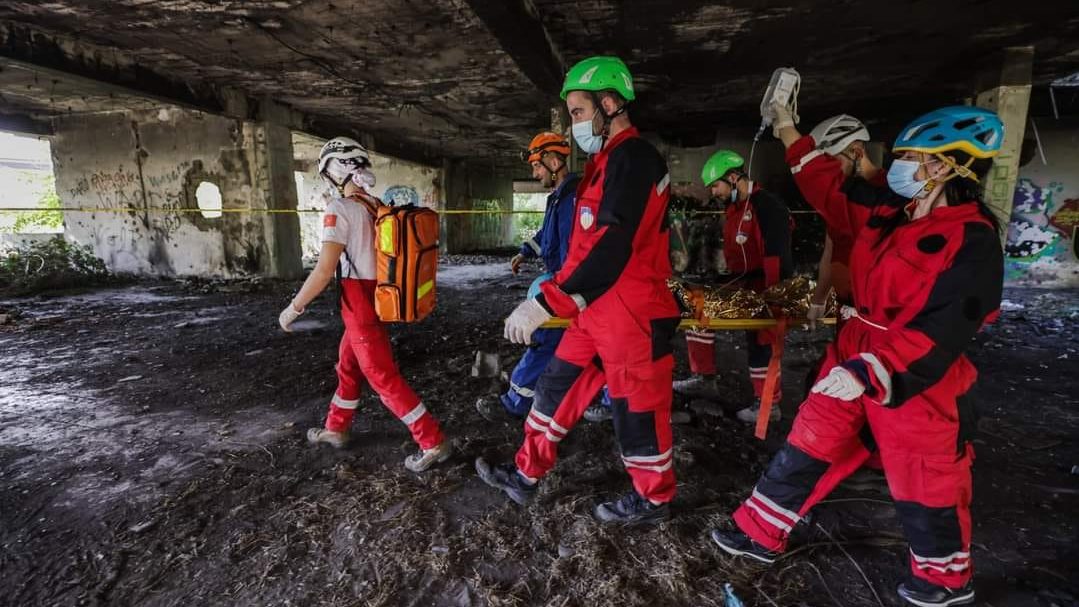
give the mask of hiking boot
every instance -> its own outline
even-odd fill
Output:
[[[480,457],[475,460],[475,469],[482,480],[487,484],[503,492],[512,500],[520,505],[527,505],[535,495],[538,483],[528,483],[520,473],[514,464],[506,463],[493,466]]]
[[[583,416],[586,421],[594,423],[598,423],[608,421],[613,418],[610,407],[599,404],[593,404],[586,409]]]
[[[447,461],[452,455],[453,451],[452,446],[449,440],[444,439],[443,442],[429,449],[422,450],[405,458],[404,466],[411,472],[418,473],[423,472],[435,465]]]
[[[975,594],[972,580],[960,588],[954,589],[936,585],[915,576],[911,576],[897,587],[897,592],[900,597],[909,603],[921,607],[946,607],[971,604],[975,601]]]
[[[717,382],[714,376],[693,375],[691,378],[673,382],[672,387],[674,392],[687,396],[715,396],[719,393]]]
[[[507,407],[505,394],[498,397],[488,396],[479,398],[475,404],[476,411],[486,420],[495,423],[522,420],[525,416],[515,414]]]
[[[325,443],[335,448],[340,449],[346,446],[349,440],[349,436],[347,432],[337,432],[321,428],[310,428],[307,433],[307,440],[313,444]]]
[[[601,522],[608,523],[620,523],[630,525],[654,525],[667,520],[671,517],[668,503],[654,504],[639,495],[635,490],[631,491],[617,500],[598,504],[594,510],[594,517]]]
[[[747,407],[738,411],[735,416],[738,420],[748,424],[755,424],[759,413],[760,407],[759,406]],[[781,419],[781,412],[778,403],[773,403],[770,411],[769,418],[771,422],[775,422]]]
[[[726,531],[717,528],[710,532],[711,539],[725,552],[733,556],[745,556],[766,564],[772,564],[780,554],[768,549],[754,541],[738,529]]]

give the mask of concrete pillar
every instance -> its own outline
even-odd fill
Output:
[[[1008,225],[1011,216],[1013,199],[1018,177],[1020,154],[1026,126],[1031,89],[1033,46],[1005,48],[1003,61],[996,73],[995,82],[987,82],[989,86],[976,95],[975,105],[996,112],[1004,122],[1005,138],[1000,154],[996,157],[985,186],[986,201],[997,216],[1002,226]]]
[[[298,200],[293,171],[292,133],[287,124],[286,110],[267,100],[260,105],[260,120],[255,129],[255,171],[256,191],[261,191],[262,195],[254,200],[254,204],[271,211],[294,211],[298,209]],[[303,277],[300,220],[295,212],[271,212],[264,215],[264,235],[269,255],[261,264],[261,272],[268,276],[284,279],[294,279]]]

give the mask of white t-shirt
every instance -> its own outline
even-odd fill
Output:
[[[328,205],[323,216],[323,242],[332,242],[345,245],[345,250],[339,262],[342,277],[365,280],[373,280],[377,279],[374,224],[371,214],[363,204],[352,200],[338,197],[333,199]]]

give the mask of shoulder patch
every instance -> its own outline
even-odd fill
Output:
[[[939,252],[944,248],[947,243],[946,237],[940,234],[933,234],[922,237],[917,244],[917,248],[924,253],[931,254]]]
[[[328,214],[324,216],[323,227],[331,228],[336,226],[337,222],[337,215]]]

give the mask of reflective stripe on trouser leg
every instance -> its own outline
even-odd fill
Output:
[[[382,324],[346,325],[346,336],[355,354],[362,376],[388,409],[407,426],[413,438],[421,449],[430,449],[444,440],[438,423],[426,409],[401,375],[394,360],[386,331]]]
[[[755,397],[759,400],[762,394],[769,363],[773,353],[771,341],[775,336],[774,331],[765,330],[745,332],[747,351],[748,370]],[[774,406],[778,406],[781,396],[781,379],[782,375],[780,367],[774,391]]]
[[[966,443],[956,451],[957,422],[944,416],[931,416],[929,409],[937,410],[948,399],[939,394],[930,399],[914,397],[897,409],[867,410],[871,425],[882,429],[874,433],[878,437],[882,464],[904,533],[910,545],[909,558],[913,575],[936,585],[958,588],[966,584],[972,577],[970,504],[972,496],[971,463],[974,449]]]
[[[604,375],[593,362],[595,352],[591,338],[572,324],[563,337],[554,356],[537,383],[535,399],[524,424],[524,440],[515,458],[518,469],[529,478],[541,478],[556,462],[558,445],[578,421],[604,382]]]
[[[774,457],[751,494],[733,516],[737,525],[756,542],[774,551],[784,551],[791,530],[798,520],[866,460],[869,454],[858,434],[866,422],[861,402],[848,403],[814,393],[800,408],[787,442]]]
[[[691,373],[703,375],[716,375],[715,354],[715,331],[688,330],[686,334],[687,352]]]
[[[325,423],[325,429],[335,432],[345,432],[349,430],[359,401],[363,379],[363,375],[358,362],[349,341],[346,331],[339,344],[339,358],[335,369],[338,379],[338,386],[331,401]]]
[[[616,368],[607,373],[611,397],[613,422],[622,455],[623,463],[632,480],[634,488],[641,496],[655,502],[668,502],[673,499],[676,487],[673,466],[673,444],[670,420],[672,393],[669,387],[673,372],[673,357],[667,356],[651,363],[648,370],[627,370],[625,376]],[[638,381],[643,377],[649,381]]]
[[[512,407],[507,406],[507,410],[511,413],[523,417],[531,407],[535,396],[535,388],[539,378],[550,361],[562,337],[564,331],[560,329],[539,329],[533,333],[533,344],[526,349],[522,357],[515,367],[510,377],[510,387],[503,402],[505,404],[507,400]]]

